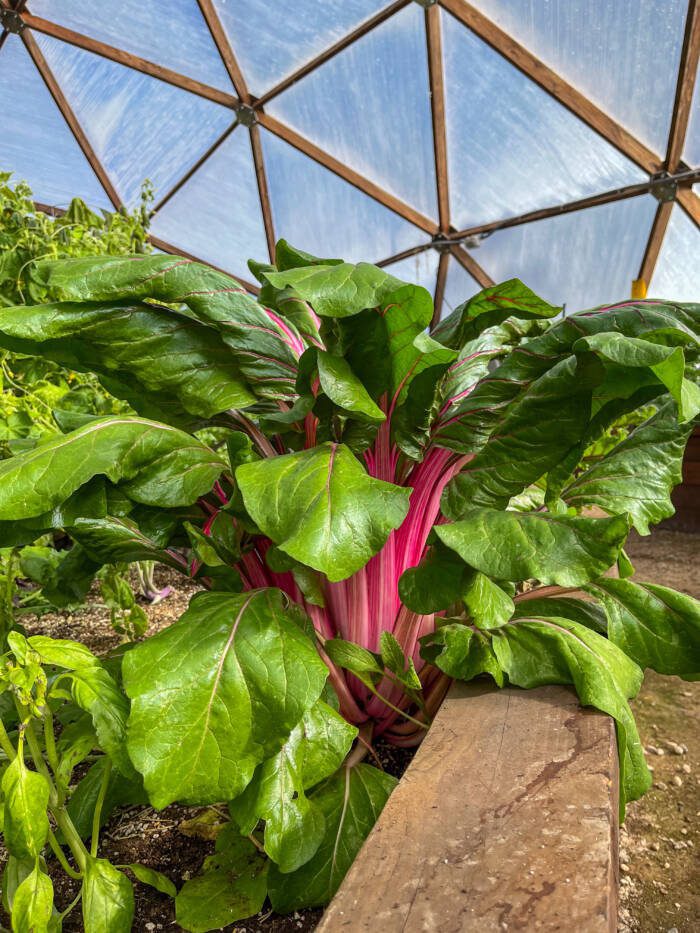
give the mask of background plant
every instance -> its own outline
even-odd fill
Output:
[[[279,242],[276,267],[250,264],[262,286],[257,302],[231,278],[188,260],[161,256],[40,264],[34,275],[55,301],[0,313],[0,345],[90,370],[137,414],[93,418],[0,464],[0,523],[16,542],[59,526],[71,535],[77,556],[94,564],[154,560],[197,578],[206,589],[173,626],[122,653],[121,674],[130,709],[124,747],[152,805],[227,803],[232,817],[202,875],[186,883],[176,899],[178,923],[191,931],[212,929],[258,911],[267,896],[278,911],[327,902],[393,787],[394,780],[361,760],[376,735],[403,746],[419,742],[452,679],[488,675],[499,685],[573,684],[582,701],[617,719],[622,804],[645,791],[649,778],[628,700],[639,689],[644,666],[694,679],[700,670],[700,612],[690,597],[635,580],[623,546],[632,526],[641,534],[674,511],[669,497],[700,402],[691,364],[698,347],[699,306],[661,302],[626,302],[565,318],[515,279],[484,291],[461,306],[429,336],[430,294],[369,265],[317,259]]]

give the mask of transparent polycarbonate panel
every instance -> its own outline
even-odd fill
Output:
[[[410,5],[269,103],[266,109],[329,152],[424,213],[434,217],[437,213],[428,68],[423,11],[415,3]]]
[[[700,298],[700,232],[680,206],[674,205],[648,293],[649,297],[670,299],[680,301],[698,302]]]
[[[148,178],[154,185],[157,197],[167,192],[233,120],[232,111],[173,86],[46,36],[37,35],[36,39],[97,155],[126,204],[137,203],[142,182]]]
[[[693,167],[700,166],[700,82],[696,82],[690,117],[683,156],[686,163]]]
[[[32,0],[30,9],[32,13],[116,47],[211,85],[229,90],[231,83],[196,0],[122,0],[118,3],[110,0]]]
[[[643,196],[497,231],[482,243],[475,255],[478,262],[497,283],[516,276],[551,304],[566,306],[567,313],[621,300],[629,296],[632,281],[637,275],[658,203],[650,196]]]
[[[441,319],[446,317],[461,304],[482,290],[480,285],[464,268],[455,257],[450,256],[441,312]],[[479,259],[478,252],[474,258]]]
[[[238,127],[154,217],[151,228],[154,235],[208,262],[249,280],[251,276],[246,264],[248,258],[265,261],[269,260],[248,130]]]
[[[665,152],[675,92],[688,0],[471,0],[476,6],[658,153]]]
[[[507,218],[537,208],[575,200],[601,191],[643,181],[647,177],[615,149],[450,15],[443,14],[448,152],[453,223],[461,227]]]
[[[346,35],[386,4],[380,0],[298,0],[294,3],[272,3],[268,0],[213,0],[250,89],[258,96]]]
[[[32,188],[35,200],[65,208],[73,197],[80,197],[94,208],[110,208],[110,202],[80,149],[19,38],[9,35],[0,53],[0,172],[14,172],[13,181],[26,180]]]
[[[385,267],[386,271],[397,278],[408,283],[421,285],[434,295],[439,255],[434,249],[429,249]]]
[[[352,262],[364,261],[375,262],[422,242],[426,238],[423,232],[337,176],[270,133],[261,130],[276,235],[290,241],[295,246],[322,257],[339,257]]]

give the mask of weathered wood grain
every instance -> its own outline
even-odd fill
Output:
[[[318,933],[377,931],[384,933],[456,933],[460,931],[568,931],[599,933],[616,930],[617,886],[617,760],[614,726],[608,716],[580,708],[574,693],[564,687],[497,691],[483,684],[454,685],[420,749],[318,927]]]

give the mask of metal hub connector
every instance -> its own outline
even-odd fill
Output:
[[[246,104],[241,104],[236,111],[239,124],[248,127],[253,126],[257,121],[257,117],[253,108]]]
[[[7,32],[20,35],[26,27],[19,13],[13,10],[4,9],[0,11],[0,24]]]

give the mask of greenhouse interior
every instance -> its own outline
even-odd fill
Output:
[[[691,933],[700,929],[700,86],[700,0],[120,0],[0,0],[0,929],[22,933],[236,930],[240,933],[528,931]]]

